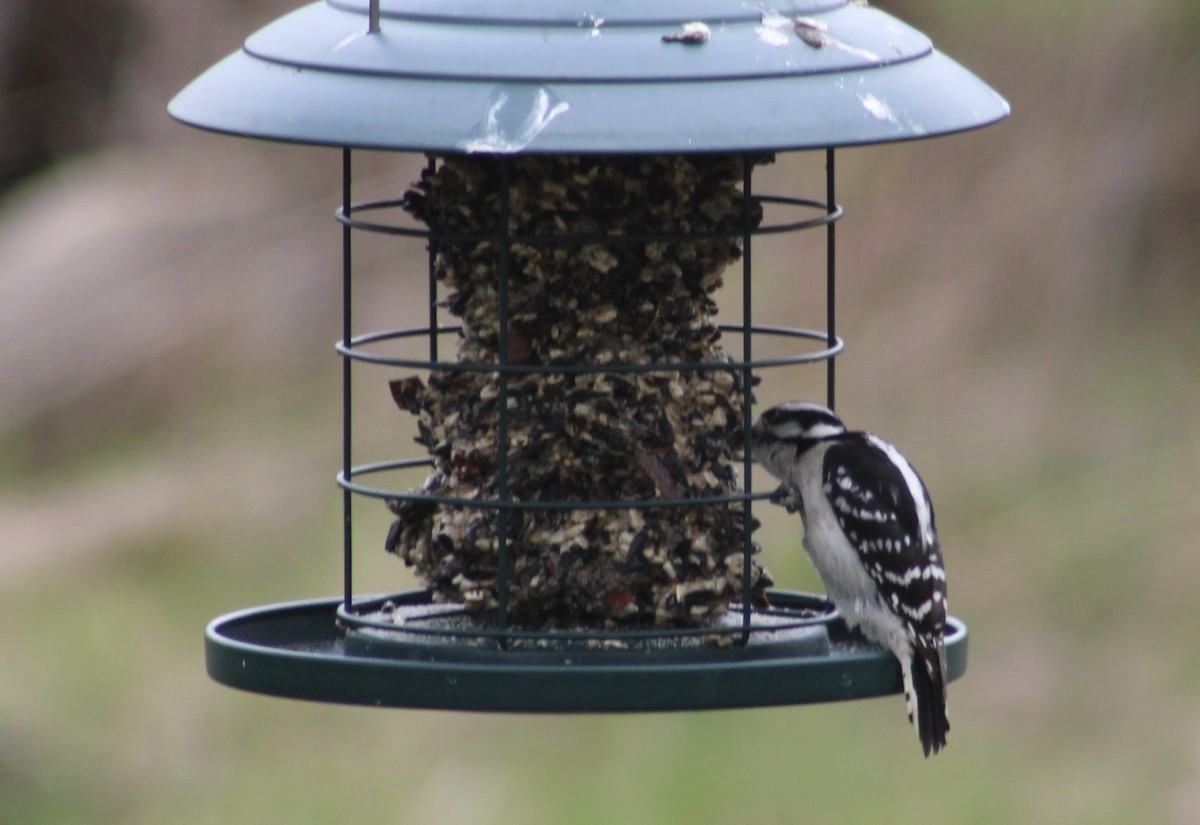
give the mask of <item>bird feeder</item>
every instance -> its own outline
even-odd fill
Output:
[[[271,695],[384,706],[517,711],[628,711],[760,706],[860,698],[899,691],[899,670],[890,655],[855,640],[822,597],[776,589],[761,563],[753,509],[772,493],[751,488],[750,426],[755,384],[777,368],[809,363],[826,370],[828,404],[834,401],[835,311],[835,148],[940,136],[989,124],[1008,114],[1006,102],[916,31],[880,10],[845,0],[784,0],[774,5],[731,0],[325,0],[297,10],[264,28],[182,91],[170,104],[171,115],[187,124],[227,134],[339,148],[342,162],[343,362],[344,587],[338,597],[250,609],[213,620],[205,637],[209,674],[226,685]],[[763,326],[752,317],[754,243],[764,235],[808,231],[825,235],[826,330]],[[353,327],[354,241],[362,232],[425,240],[426,325],[365,333]],[[418,454],[355,464],[351,379],[376,381],[418,425]],[[415,569],[424,589],[380,595],[354,592],[353,514],[363,502],[391,509],[396,523],[380,543]],[[427,159],[420,180],[392,198],[363,202],[353,198],[353,155],[360,150],[419,153]],[[823,152],[822,197],[759,192],[754,171],[780,152]],[[725,277],[741,277],[741,323],[718,324],[713,294]],[[951,680],[966,668],[966,627],[951,618],[946,643]],[[788,354],[758,357],[766,338]]]

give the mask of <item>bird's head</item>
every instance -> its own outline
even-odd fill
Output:
[[[770,408],[763,412],[753,426],[752,435],[756,445],[771,442],[814,442],[844,434],[847,430],[836,414],[826,407],[811,402],[789,401]]]

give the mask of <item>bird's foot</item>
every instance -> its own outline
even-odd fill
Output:
[[[789,487],[786,483],[778,487],[770,496],[770,501],[775,504],[783,506],[788,513],[797,513],[801,508],[801,500],[798,492]]]

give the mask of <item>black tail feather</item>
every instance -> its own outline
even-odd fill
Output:
[[[911,663],[913,690],[915,695],[916,713],[915,723],[925,756],[938,753],[945,745],[950,726],[946,713],[946,687],[943,669],[938,652],[914,650]]]

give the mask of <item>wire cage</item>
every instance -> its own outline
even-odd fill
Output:
[[[224,684],[271,695],[373,705],[508,711],[636,711],[758,706],[863,698],[901,689],[895,659],[851,636],[824,597],[775,589],[756,562],[754,507],[773,493],[752,489],[751,428],[754,382],[782,367],[823,365],[828,406],[835,402],[835,357],[844,347],[836,332],[836,239],[835,146],[916,138],[974,128],[1005,116],[1006,103],[895,18],[837,0],[795,2],[783,12],[746,11],[737,3],[712,0],[701,8],[672,1],[633,10],[602,2],[608,17],[568,1],[552,9],[515,2],[504,9],[469,0],[441,8],[418,0],[328,2],[307,7],[266,28],[182,92],[171,104],[172,115],[189,124],[235,134],[342,148],[343,330],[337,348],[343,367],[343,585],[341,597],[257,608],[218,618],[207,629],[209,674]],[[707,308],[708,336],[737,342],[737,357],[671,350],[631,360],[602,347],[580,357],[537,356],[517,323],[522,254],[559,250],[618,258],[632,250],[687,248],[710,242],[732,244],[741,274],[741,322],[717,325]],[[516,430],[530,414],[521,388],[552,381],[611,382],[719,376],[734,406],[725,427],[722,479],[707,487],[678,482],[678,467],[634,446],[628,457],[642,477],[641,494],[584,496],[513,489],[521,469]],[[530,619],[513,594],[539,577],[519,565],[519,522],[582,513],[687,520],[697,513],[720,513],[724,585],[688,592],[669,558],[658,559],[668,610],[656,620],[624,589],[611,614]],[[524,156],[645,159],[659,155],[732,158],[741,172],[725,221],[673,227],[529,231],[512,220],[512,175]],[[354,464],[356,369],[380,375],[470,376],[487,407],[491,454],[484,483],[468,493],[443,486],[391,487],[378,480],[411,471],[438,474],[438,439],[423,433],[429,454]],[[430,510],[469,514],[486,527],[487,571],[467,578],[471,594],[456,600],[450,586],[382,595],[355,593],[353,522],[356,499],[385,500],[400,517],[386,541],[391,550],[404,540],[405,515]],[[493,172],[494,221],[471,230],[394,217],[414,209],[411,197],[355,202],[353,152],[360,148],[422,152],[427,175],[468,158]],[[428,252],[425,325],[366,333],[354,329],[354,243],[360,232],[422,239]],[[755,240],[805,231],[824,233],[825,330],[762,325],[753,318]],[[460,348],[471,322],[438,296],[450,249],[488,249],[492,321],[488,358]],[[753,169],[764,154],[795,148],[824,153],[824,197],[808,198],[758,191]],[[966,668],[966,627],[952,617],[945,640],[950,680]],[[753,49],[726,58],[710,28],[692,24],[699,13]],[[659,117],[611,119],[625,105],[645,114],[657,106],[655,91],[669,93],[670,129]],[[745,107],[797,86],[806,109]],[[717,99],[746,118],[697,120],[697,103]],[[552,45],[541,61],[521,61],[520,37],[533,35]],[[789,355],[760,357],[764,338],[785,343]],[[397,403],[412,405],[412,385],[393,380]],[[454,48],[429,56],[425,44],[453,36]],[[601,41],[611,50],[591,57],[581,47]],[[700,64],[711,35],[716,65]],[[478,69],[456,64],[481,50]],[[883,40],[899,56],[881,59]],[[945,90],[929,102],[928,83]],[[781,68],[764,70],[764,56]],[[637,620],[619,620],[627,607]]]

